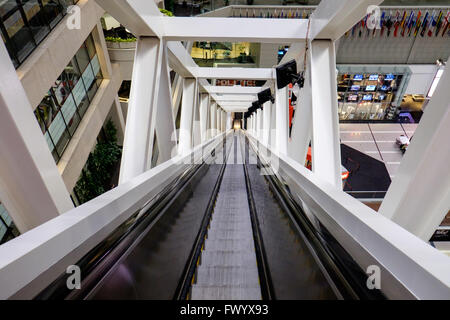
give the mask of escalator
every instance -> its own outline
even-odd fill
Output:
[[[262,175],[265,169],[243,133],[237,132],[226,136],[221,148],[215,150],[203,163],[192,165],[145,206],[76,263],[81,268],[83,276],[81,290],[68,291],[66,284],[67,275],[63,274],[38,295],[35,299],[143,299],[212,300],[333,299],[383,299],[381,293],[365,289],[366,275],[344,250],[322,226],[312,225],[286,186],[273,175]]]

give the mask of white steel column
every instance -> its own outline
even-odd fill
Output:
[[[312,52],[311,67],[311,78],[313,134],[312,145],[312,150],[313,170],[318,176],[332,184],[337,188],[342,189],[341,174],[341,162],[339,132],[339,122],[337,108],[337,92],[336,63],[334,43],[330,40],[313,40],[311,47]]]
[[[223,111],[222,112],[222,131],[223,133],[226,129],[227,117],[227,112]]]
[[[22,233],[34,228],[51,219],[73,208],[73,205],[68,192],[37,121],[23,87],[12,64],[3,42],[0,47],[0,174],[0,197],[17,227]]]
[[[196,80],[195,101],[193,112],[193,129],[192,137],[193,145],[194,147],[200,144],[201,142],[201,135],[200,114],[200,98],[198,90],[198,83]]]
[[[194,109],[196,102],[196,79],[190,78],[184,79],[183,90],[182,105],[180,122],[179,143],[179,150],[180,154],[186,154],[191,150],[192,146],[192,140],[193,118]]]
[[[270,129],[271,115],[272,103],[269,101],[264,104],[263,111],[263,130],[262,135],[263,139],[263,143],[267,146],[269,145]]]
[[[155,127],[156,111],[156,101],[159,83],[159,73],[161,62],[162,50],[160,50],[160,40],[155,37],[145,37],[138,39],[132,78],[132,82],[128,109],[120,174],[120,183],[123,183],[146,171],[151,165]]]
[[[221,131],[221,116],[222,114],[221,109],[219,106],[216,111],[216,125],[217,133],[220,133]]]
[[[448,212],[450,207],[450,150],[449,146],[450,128],[450,92],[449,88],[450,78],[450,68],[448,64],[415,132],[398,170],[381,205],[379,212],[425,241],[429,240]]]
[[[208,110],[210,109],[209,104],[209,95],[207,94],[201,94],[200,99],[200,122],[201,138],[202,142],[206,141],[207,139],[208,118]]]
[[[260,122],[260,117],[261,109],[257,109],[255,113],[255,120],[256,124],[255,125],[255,138],[259,139],[260,131],[261,127]]]
[[[281,154],[287,154],[288,150],[289,124],[289,106],[288,87],[276,90],[275,107],[274,105],[275,112],[273,112],[275,117],[272,121],[275,129],[273,132],[275,136],[273,140],[275,145],[275,149]]]
[[[304,87],[300,89],[295,112],[292,124],[291,134],[291,138],[288,144],[288,153],[290,157],[298,162],[302,165],[305,165],[306,157],[311,139],[312,133],[312,106],[311,102],[312,98],[311,94],[310,59],[310,51],[309,49],[308,60],[308,65],[304,76],[305,78]]]
[[[231,112],[228,112],[227,115],[226,127],[225,130],[228,130],[233,128],[234,126],[234,124],[232,122]]]
[[[217,134],[216,120],[217,114],[217,106],[216,102],[212,101],[211,100],[210,109],[210,136],[211,138],[216,136]]]
[[[156,108],[156,131],[158,147],[158,163],[165,162],[177,154],[177,140],[175,123],[171,96],[170,80],[167,51],[167,46],[162,45],[161,69],[158,86],[158,92]]]

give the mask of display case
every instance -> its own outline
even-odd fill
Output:
[[[399,105],[397,100],[402,97],[406,81],[409,75],[408,68],[394,68],[390,70],[380,66],[362,67],[358,70],[358,67],[352,66],[338,66],[338,76],[337,80],[338,88],[338,105],[339,119],[342,121],[380,120],[387,120],[392,113],[392,109]]]

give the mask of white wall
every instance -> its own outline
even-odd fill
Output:
[[[437,71],[437,65],[408,65],[412,72],[409,82],[406,89],[405,94],[422,94],[426,95],[431,85]]]

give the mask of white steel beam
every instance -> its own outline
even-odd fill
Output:
[[[172,97],[170,85],[170,79],[167,54],[167,48],[162,44],[161,67],[158,84],[158,92],[156,108],[156,131],[159,155],[158,156],[158,163],[164,162],[176,155],[177,149],[177,140],[174,115],[173,112]]]
[[[144,36],[156,36],[161,37],[163,25],[160,20],[163,16],[153,1],[137,0],[95,0],[102,8],[117,20],[129,30],[137,37]],[[147,23],[147,19],[152,21],[151,26]]]
[[[291,138],[288,144],[288,153],[291,158],[303,165],[305,164],[307,154],[312,134],[312,106],[311,102],[312,98],[311,87],[311,72],[310,63],[311,55],[309,50],[308,57],[307,68],[304,74],[305,79],[304,83],[304,87],[300,89],[295,112],[294,117],[292,121]]]
[[[384,0],[347,0],[329,1],[321,1],[318,6],[310,17],[311,21],[309,39],[327,39],[336,40],[349,30],[367,14],[367,10],[370,5],[378,5]]]
[[[212,94],[212,93],[227,94],[234,94],[238,95],[249,94],[253,95],[257,94],[263,90],[261,87],[254,87],[232,86],[214,86],[207,84],[206,85],[202,85],[204,90]]]
[[[263,139],[263,143],[267,146],[269,145],[270,131],[271,126],[270,123],[271,123],[272,103],[269,101],[263,104],[263,130],[262,135]]]
[[[248,102],[252,102],[257,100],[257,96],[255,95],[234,95],[230,94],[222,95],[215,94],[215,98],[214,96],[215,101],[219,102],[226,101],[233,101]]]
[[[208,119],[208,115],[210,108],[209,104],[210,100],[209,101],[210,98],[208,94],[201,94],[200,97],[200,122],[201,138],[202,142],[206,141],[207,139]]]
[[[38,123],[24,89],[11,62],[9,55],[3,43],[0,43],[0,50],[0,176],[0,199],[5,205],[15,224],[22,233],[34,228],[51,219],[73,208],[72,201],[52,156],[45,138],[40,129]],[[58,117],[53,122],[58,123]]]
[[[203,17],[199,18],[183,17],[162,17],[164,24],[164,32],[163,36],[166,40],[187,41],[185,40],[198,41],[219,41],[274,43],[289,43],[301,39],[305,39],[307,28],[307,20],[303,19],[276,19],[254,18],[217,18]],[[146,22],[152,26],[156,23],[149,18]]]
[[[214,137],[217,133],[217,125],[216,120],[217,114],[216,109],[217,111],[217,106],[216,102],[211,101],[210,104],[210,138]]]
[[[201,104],[198,88],[198,83],[196,79],[195,94],[195,96],[193,114],[192,139],[193,147],[194,147],[200,144],[202,139],[201,138],[200,109],[200,102]]]
[[[162,53],[160,49],[160,40],[155,37],[138,38],[132,77],[132,81],[125,133],[123,151],[120,174],[120,183],[123,183],[144,172],[150,168],[153,150],[153,146],[155,127],[157,96]]]
[[[221,124],[222,118],[222,110],[221,108],[217,108],[216,113],[217,114],[216,119],[216,127],[219,133],[222,132],[222,128]]]
[[[273,143],[276,151],[283,154],[287,154],[288,150],[287,150],[289,134],[289,106],[288,87],[280,89],[276,89],[275,96],[275,102],[273,116],[272,120],[274,129],[272,133],[270,133],[274,135],[273,139]]]
[[[192,47],[192,43],[188,43],[187,48],[179,41],[168,41],[167,46],[169,50],[169,63],[171,68],[178,74],[185,78],[187,77],[192,78],[196,77],[193,71],[199,66],[195,63],[190,54],[190,51]]]
[[[180,122],[179,141],[179,153],[182,155],[189,153],[192,148],[192,142],[194,109],[196,104],[196,80],[191,78],[184,80],[183,88],[183,92],[181,112]]]
[[[191,68],[192,73],[198,78],[213,79],[238,79],[261,80],[268,80],[274,78],[274,74],[273,69],[269,68],[241,68],[237,67],[227,68],[217,68],[201,67]]]
[[[450,67],[447,66],[414,134],[398,170],[381,205],[379,212],[425,241],[429,240],[450,209],[450,150],[449,146],[450,128],[450,92],[449,88],[450,78]]]
[[[337,108],[337,92],[336,63],[334,43],[330,40],[313,40],[311,46],[311,83],[312,105],[312,121],[313,127],[312,151],[313,169],[314,173],[337,188],[342,189],[341,174],[341,162],[339,132],[339,122]]]

